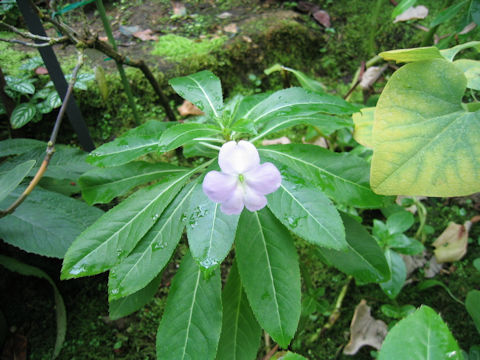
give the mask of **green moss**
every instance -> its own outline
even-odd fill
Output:
[[[32,56],[32,52],[18,51],[13,48],[12,44],[5,42],[0,42],[0,65],[4,73],[13,76],[19,75],[22,71],[18,69],[26,59]],[[14,38],[14,34],[10,32],[0,32],[0,37],[6,39]]]
[[[165,57],[168,61],[180,62],[193,57],[197,58],[208,57],[211,52],[218,49],[224,44],[226,37],[221,37],[199,40],[201,41],[196,41],[180,36],[170,34],[160,37],[159,39],[155,44],[151,54]]]

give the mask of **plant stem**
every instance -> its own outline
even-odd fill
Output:
[[[425,244],[426,238],[425,234],[423,234],[423,230],[426,222],[427,215],[427,211],[425,207],[418,198],[414,196],[413,199],[414,203],[417,207],[420,224],[415,235],[415,238]]]
[[[79,70],[83,64],[83,52],[80,52],[77,61],[77,63],[72,73],[72,77],[69,84],[65,97],[62,102],[62,105],[57,116],[56,121],[49,140],[46,151],[46,154],[40,167],[28,186],[20,196],[5,210],[0,210],[0,218],[12,213],[27,197],[32,192],[43,176],[55,151],[55,143],[66,109],[69,100],[73,91],[74,85],[77,79],[77,75]]]
[[[115,60],[116,62],[117,68],[120,75],[121,79],[128,101],[129,105],[132,110],[135,120],[139,123],[139,118],[129,83],[124,70],[122,64]],[[96,0],[97,7],[106,33],[110,43],[115,51],[117,51],[117,47],[106,13],[102,0]]]

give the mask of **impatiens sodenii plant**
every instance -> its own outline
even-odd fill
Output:
[[[143,306],[155,293],[161,281],[161,273],[172,256],[186,227],[188,248],[172,281],[165,309],[157,334],[158,359],[254,359],[258,350],[262,327],[283,349],[288,346],[295,334],[301,313],[301,283],[298,257],[293,236],[314,245],[323,259],[363,283],[384,282],[390,280],[390,269],[382,250],[374,239],[348,212],[356,213],[354,208],[381,208],[391,199],[373,193],[369,185],[369,162],[348,153],[338,153],[310,144],[293,144],[262,147],[259,141],[266,136],[296,125],[312,125],[326,135],[352,126],[351,115],[359,109],[337,97],[294,87],[268,94],[235,97],[224,105],[220,80],[210,72],[204,71],[193,75],[172,79],[170,83],[176,92],[196,105],[206,114],[184,123],[148,122],[99,148],[89,155],[87,161],[99,167],[84,174],[80,180],[83,198],[90,204],[109,202],[115,197],[131,194],[82,233],[74,242],[65,256],[62,272],[63,280],[109,271],[110,317],[117,318],[129,314]],[[195,157],[195,167],[182,167],[152,160],[147,154],[169,152],[181,146],[185,157]],[[226,258],[223,267],[231,269],[222,291],[220,267]],[[131,189],[145,183],[149,184],[132,193]]]

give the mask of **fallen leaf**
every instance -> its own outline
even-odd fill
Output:
[[[136,33],[141,31],[141,30],[140,26],[136,25],[132,26],[128,26],[120,25],[119,28],[120,33],[123,35],[130,37]]]
[[[408,255],[400,254],[405,263],[407,271],[407,279],[416,269],[421,268],[427,263],[427,259],[426,259],[424,254],[412,255]]]
[[[247,36],[242,36],[242,38],[245,42],[250,43],[252,43],[253,40],[249,37]]]
[[[467,253],[468,235],[472,223],[470,221],[466,221],[463,225],[451,222],[448,226],[432,245],[435,247],[434,253],[438,263],[451,262],[459,260]]]
[[[302,143],[307,144],[311,144],[315,145],[328,149],[328,144],[325,138],[323,137],[318,137],[314,139],[314,141],[309,142],[305,140],[305,137],[302,137]]]
[[[180,17],[184,16],[188,13],[184,4],[180,2],[172,2],[172,6],[174,15]]]
[[[428,8],[422,5],[418,5],[420,6],[411,7],[406,10],[395,18],[394,23],[404,21],[420,19],[424,19],[428,14]]]
[[[219,18],[222,19],[226,19],[232,16],[233,15],[229,12],[224,12],[216,16]]]
[[[370,313],[370,307],[366,305],[366,300],[362,299],[360,303],[356,306],[350,327],[350,340],[343,350],[343,353],[347,355],[353,355],[357,353],[359,349],[365,345],[371,346],[377,349],[380,349],[383,341],[388,331],[387,326],[382,320],[377,320],[372,317]]]
[[[322,10],[318,10],[313,13],[313,18],[320,24],[327,28],[330,28],[331,24],[330,17],[328,13],[326,11]]]
[[[359,84],[362,89],[366,90],[370,88],[374,84],[387,68],[388,66],[389,65],[385,65],[380,67],[376,66],[372,66],[367,69],[363,74],[360,84]]]
[[[439,264],[437,261],[435,256],[432,256],[432,257],[427,264],[424,269],[424,274],[425,278],[432,278],[436,275],[442,270],[443,266],[443,264]]]
[[[197,107],[192,103],[186,100],[182,103],[183,104],[176,109],[179,111],[180,116],[197,115],[204,115],[204,113]]]
[[[40,75],[44,75],[48,74],[48,72],[47,68],[46,68],[42,66],[39,67],[35,69],[35,74]]]
[[[290,144],[291,142],[289,138],[285,136],[282,137],[274,139],[266,139],[262,141],[262,145],[266,146],[267,145],[286,144]]]
[[[154,32],[150,29],[145,29],[147,30],[140,31],[133,33],[133,36],[143,41],[156,40],[158,40],[158,36],[154,35],[152,35],[153,33]]]
[[[234,23],[232,23],[228,25],[223,28],[224,31],[227,32],[236,34],[238,32],[238,28],[236,24]]]
[[[108,42],[108,37],[104,36],[100,36],[102,37],[99,37],[99,40],[104,42]]]
[[[477,24],[474,22],[472,22],[466,26],[465,27],[460,33],[459,31],[459,35],[463,35],[468,33],[474,29],[476,28]]]
[[[306,1],[299,1],[297,5],[298,10],[304,12],[309,12],[313,13],[319,10],[320,10],[319,6]]]

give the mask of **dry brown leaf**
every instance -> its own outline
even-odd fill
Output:
[[[266,146],[267,145],[286,144],[290,144],[291,142],[289,138],[285,136],[282,137],[274,139],[266,139],[262,141],[262,145]]]
[[[250,43],[252,43],[253,40],[249,37],[247,36],[242,36],[242,38],[245,42]]]
[[[350,340],[343,350],[343,353],[347,355],[353,355],[357,353],[359,349],[365,345],[371,346],[379,350],[388,331],[387,326],[382,320],[377,320],[372,317],[370,311],[370,307],[366,305],[366,300],[362,299],[355,309],[350,328]]]
[[[372,66],[367,69],[364,73],[361,80],[360,84],[359,84],[362,89],[366,90],[370,88],[378,79],[388,67],[388,65],[385,65],[380,67],[376,66]]]
[[[395,18],[394,23],[404,21],[420,19],[424,19],[428,14],[428,8],[422,5],[418,5],[420,6],[411,7],[406,10]]]
[[[224,12],[216,16],[219,18],[222,19],[226,19],[232,16],[233,15],[229,12]]]
[[[40,75],[44,75],[48,74],[48,72],[47,68],[46,68],[42,66],[39,67],[35,69],[35,74]]]
[[[459,260],[467,253],[468,235],[472,223],[468,221],[462,225],[451,222],[447,227],[432,245],[435,247],[434,253],[437,261],[439,263],[451,262]]]
[[[233,23],[227,25],[222,29],[226,32],[227,32],[235,34],[239,31],[238,30],[237,24]]]
[[[408,255],[400,254],[405,263],[407,271],[407,279],[416,269],[421,268],[427,263],[427,259],[426,259],[424,254],[412,255]]]
[[[314,141],[307,142],[305,139],[305,137],[302,137],[302,143],[307,144],[311,144],[315,145],[328,149],[328,145],[327,140],[323,137],[318,137],[313,140]]]
[[[204,113],[197,107],[192,103],[187,100],[186,100],[182,103],[183,104],[176,109],[179,111],[180,116],[197,115],[204,115]]]
[[[459,31],[459,35],[463,35],[468,33],[474,29],[476,28],[477,24],[474,22],[471,23],[466,26],[465,27],[460,33]]]
[[[326,11],[322,10],[319,10],[313,13],[313,15],[314,19],[320,24],[327,28],[330,28],[331,24],[330,17],[328,13]]]
[[[158,40],[158,36],[154,35],[152,35],[153,33],[154,32],[150,29],[147,29],[133,33],[133,36],[143,41],[156,40]]]

